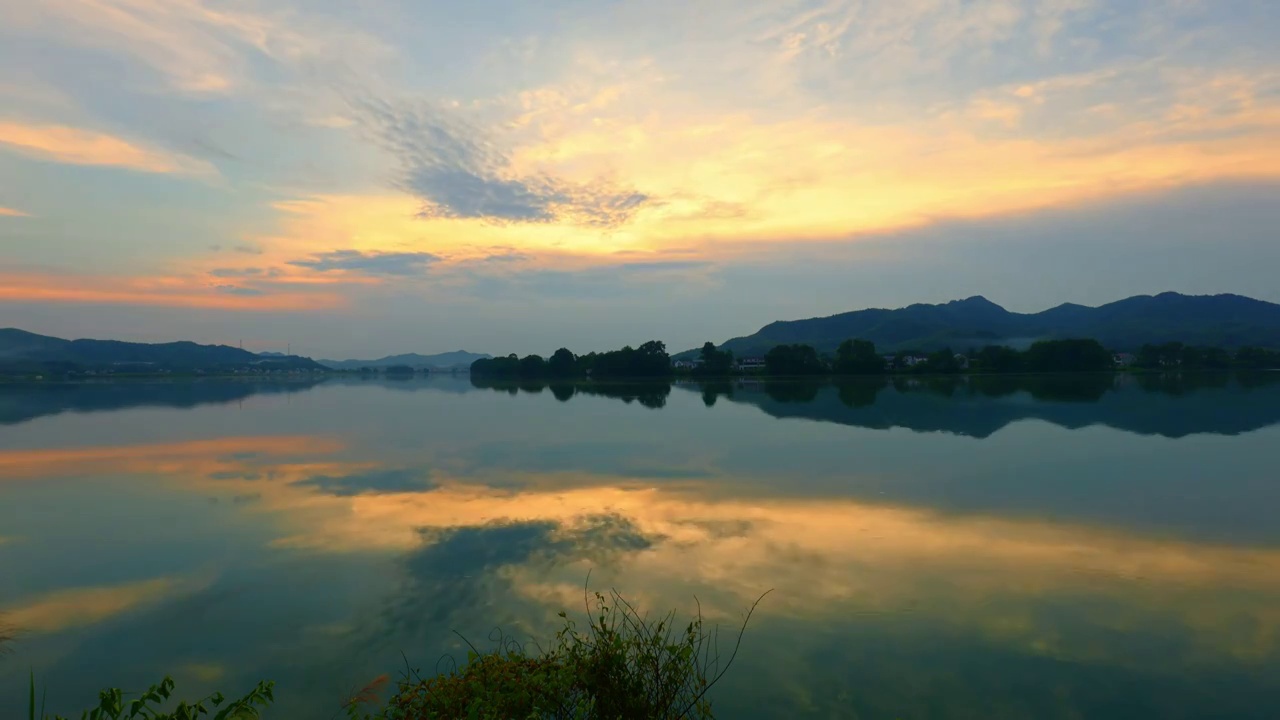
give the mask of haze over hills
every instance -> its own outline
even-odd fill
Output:
[[[797,343],[812,345],[821,352],[833,352],[845,339],[858,338],[872,341],[884,352],[913,349],[925,351],[948,347],[960,350],[992,344],[1023,346],[1035,340],[1072,337],[1093,338],[1116,350],[1134,350],[1146,343],[1183,342],[1187,344],[1235,348],[1245,346],[1280,348],[1280,305],[1231,294],[1193,296],[1169,292],[1153,296],[1136,296],[1097,307],[1067,303],[1035,314],[1013,313],[981,296],[934,305],[918,304],[898,309],[866,309],[826,317],[770,323],[752,335],[730,339],[718,347],[741,357],[762,355],[775,345]]]
[[[295,356],[264,357],[243,349],[222,345],[202,345],[188,341],[156,344],[87,339],[69,340],[9,328],[0,330],[0,368],[37,369],[48,367],[91,369],[119,368],[123,366],[144,366],[154,369],[182,370],[246,368],[254,367],[276,369],[322,369],[311,359]]]
[[[492,355],[471,353],[463,350],[430,355],[423,355],[412,353],[389,356],[374,360],[345,360],[339,361],[322,359],[318,361],[323,366],[337,370],[357,370],[363,368],[383,368],[397,366],[408,366],[417,369],[436,369],[445,370],[457,368],[467,368],[477,359],[489,359]]]

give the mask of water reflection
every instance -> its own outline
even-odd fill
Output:
[[[656,409],[664,407],[672,388],[671,383],[650,381],[632,382],[619,381],[574,383],[570,382],[549,383],[538,380],[509,381],[478,377],[471,377],[471,384],[478,389],[487,389],[514,395],[518,392],[537,395],[548,388],[557,400],[567,401],[578,395],[618,399],[628,404],[635,402],[645,407]]]
[[[186,408],[242,402],[255,396],[305,393],[321,386],[368,387],[407,393],[428,392],[461,393],[478,390],[535,395],[548,391],[557,400],[565,403],[576,397],[605,397],[656,409],[664,407],[674,387],[697,390],[708,408],[722,399],[755,405],[774,417],[798,417],[876,429],[903,427],[919,431],[940,431],[983,438],[1018,420],[1041,419],[1070,429],[1098,424],[1138,433],[1178,437],[1199,433],[1237,434],[1280,423],[1280,373],[1186,374],[905,377],[806,381],[738,380],[697,382],[584,382],[505,381],[454,375],[424,378],[341,377],[291,380],[234,379],[14,384],[0,389],[0,424],[18,424],[65,412],[105,412],[144,407]],[[1179,403],[1179,413],[1168,413],[1162,399],[1193,399],[1193,404]],[[864,413],[840,413],[832,398],[844,407]]]
[[[795,381],[748,380],[677,385],[700,392],[706,405],[713,406],[718,398],[754,405],[773,417],[802,418],[874,429],[906,428],[922,432],[938,431],[979,438],[988,437],[1013,423],[1034,418],[1072,429],[1099,424],[1130,432],[1174,438],[1203,433],[1235,435],[1280,423],[1280,373],[1245,375],[1077,375],[940,377]]]
[[[67,412],[105,412],[141,407],[192,408],[200,405],[234,403],[255,395],[299,393],[312,389],[323,380],[317,379],[233,379],[220,378],[207,380],[164,380],[106,381],[71,383],[60,382],[11,384],[0,387],[0,425],[24,423],[40,417]]]
[[[0,609],[28,634],[16,653],[0,659],[0,678],[16,677],[28,667],[70,686],[60,713],[85,700],[101,677],[135,687],[171,671],[190,687],[235,689],[263,675],[279,680],[285,717],[330,717],[343,690],[401,666],[401,651],[426,671],[461,645],[453,629],[482,642],[493,627],[545,638],[559,610],[581,608],[583,580],[621,590],[646,607],[691,609],[694,595],[711,618],[730,623],[763,589],[776,588],[748,636],[747,653],[718,700],[724,717],[1270,717],[1280,704],[1280,545],[1269,509],[1277,498],[1268,474],[1277,431],[1230,435],[1275,424],[1275,382],[1096,379],[1077,384],[1053,379],[972,378],[825,384],[768,383],[473,386],[468,380],[432,394],[431,382],[409,381],[404,392],[353,380],[314,387],[306,404],[235,412],[215,402],[179,416],[121,412],[91,416],[128,429],[134,442],[94,443],[65,435],[67,417],[12,428],[0,467]],[[20,687],[0,686],[0,716],[21,707]],[[1007,477],[987,478],[1000,463],[1014,467]],[[898,426],[937,434],[883,432]]]

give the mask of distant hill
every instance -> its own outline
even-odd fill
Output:
[[[477,354],[461,350],[434,355],[406,354],[389,356],[374,360],[319,360],[320,365],[337,370],[357,370],[361,368],[385,368],[395,366],[407,366],[416,369],[431,369],[444,370],[469,367],[475,360],[491,358],[489,354]]]
[[[832,352],[845,338],[869,339],[886,352],[909,349],[932,350],[947,346],[960,350],[990,344],[1025,345],[1037,339],[1091,337],[1116,350],[1133,350],[1147,343],[1179,342],[1232,348],[1251,345],[1280,349],[1280,305],[1236,295],[1190,296],[1168,292],[1153,296],[1137,296],[1094,308],[1070,303],[1034,314],[1013,313],[980,296],[935,305],[917,304],[898,309],[868,309],[819,318],[771,323],[752,335],[732,339],[719,346],[741,357],[762,355],[777,344],[806,343],[823,352]],[[687,350],[681,357],[695,353]]]
[[[41,335],[17,329],[0,329],[0,369],[12,370],[67,369],[118,369],[123,367],[174,370],[216,370],[247,367],[262,367],[276,369],[323,369],[311,359],[294,356],[264,358],[254,353],[226,345],[202,345],[192,342],[179,342],[158,344],[136,343],[108,340],[69,340]]]

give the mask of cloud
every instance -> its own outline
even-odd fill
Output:
[[[32,157],[66,164],[112,166],[152,173],[203,175],[216,174],[216,170],[209,163],[182,155],[145,147],[107,134],[59,125],[26,124],[10,121],[0,121],[0,145]]]
[[[66,303],[201,308],[247,311],[312,310],[328,309],[344,304],[341,296],[325,292],[284,292],[267,294],[229,286],[206,287],[189,277],[125,277],[12,273],[0,273],[0,301],[19,303]]]
[[[326,475],[319,475],[291,483],[295,486],[315,488],[324,493],[341,497],[369,494],[385,494],[429,491],[435,488],[435,484],[428,479],[428,473],[421,469],[391,469],[340,476]]]
[[[6,8],[6,20],[29,37],[37,37],[132,60],[135,67],[153,74],[169,89],[196,96],[224,95],[254,84],[263,61],[274,64],[276,72],[303,73],[323,69],[336,72],[375,63],[391,55],[383,43],[347,23],[332,21],[320,13],[296,13],[270,2],[273,12],[257,11],[254,3],[216,3],[197,0],[44,0],[38,3],[18,3]]]
[[[8,621],[23,631],[50,633],[95,624],[114,616],[134,610],[191,589],[193,583],[179,578],[160,578],[122,585],[77,588],[55,591],[4,611]]]
[[[233,250],[238,253],[245,254],[260,255],[265,251],[260,246],[248,244],[242,244],[234,247]]]
[[[257,297],[267,294],[263,290],[232,285],[217,285],[213,287],[217,292],[230,295],[245,297]]]
[[[0,217],[29,217],[28,213],[12,208],[0,206]]]
[[[487,263],[525,262],[533,259],[533,256],[519,251],[513,248],[489,248],[491,254],[484,256],[482,260]]]
[[[610,264],[590,265],[569,269],[535,267],[519,269],[513,272],[484,272],[467,268],[458,273],[467,280],[465,287],[468,292],[487,298],[504,297],[534,299],[594,299],[599,300],[629,296],[648,296],[660,285],[668,297],[679,295],[706,281],[707,275],[715,269],[716,263],[700,260],[646,260]]]
[[[537,172],[521,173],[513,169],[511,154],[499,148],[496,139],[456,111],[426,104],[415,106],[366,99],[353,104],[362,123],[378,143],[397,157],[402,169],[395,185],[424,201],[420,218],[479,219],[499,223],[535,223],[564,222],[597,227],[615,227],[628,221],[650,198],[644,193],[620,187],[603,180],[579,184]]]
[[[694,260],[685,260],[681,261],[640,261],[623,263],[615,267],[625,272],[637,273],[656,272],[667,272],[707,268],[713,265],[710,261]]]
[[[442,259],[436,255],[424,252],[364,252],[356,250],[338,250],[314,255],[309,259],[291,261],[287,264],[323,272],[338,271],[346,271],[377,275],[409,276],[423,274],[429,265]]]
[[[222,278],[235,278],[254,277],[261,276],[264,272],[262,268],[216,268],[208,272],[212,276]]]

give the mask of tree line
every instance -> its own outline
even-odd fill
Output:
[[[915,374],[1008,373],[1100,372],[1116,369],[1117,356],[1094,339],[1069,339],[1037,341],[1025,350],[995,344],[961,354],[946,348],[931,352],[905,351],[889,355],[880,354],[870,341],[853,339],[842,342],[833,357],[823,357],[811,346],[800,344],[774,346],[764,357],[764,374],[778,376]],[[1175,342],[1155,346],[1146,344],[1123,365],[1144,369],[1216,370],[1239,369],[1253,370],[1280,369],[1280,352],[1253,347],[1240,348],[1233,354],[1223,348],[1190,346]],[[704,345],[702,368],[713,367]],[[724,366],[725,358],[717,356],[717,367]],[[714,351],[722,357],[725,351]],[[734,366],[730,356],[727,364]]]
[[[1018,372],[1092,372],[1113,369],[1114,355],[1095,340],[1075,339],[1040,341],[1023,351],[1003,346],[990,346],[963,355],[946,348],[927,353],[906,351],[890,355],[879,354],[873,342],[853,338],[840,344],[832,358],[824,358],[812,346],[797,344],[776,346],[764,355],[764,372],[769,375],[808,376],[829,374],[840,375],[878,375],[892,373],[935,374],[953,374],[965,371],[1001,373]]]
[[[660,378],[672,375],[671,362],[664,343],[650,340],[636,348],[629,346],[617,350],[599,353],[593,352],[580,356],[565,348],[560,348],[547,359],[535,354],[521,358],[514,354],[503,357],[476,360],[471,366],[471,375],[492,378],[530,379],[615,378]]]
[[[882,355],[870,340],[850,339],[841,343],[830,357],[805,344],[784,344],[773,347],[763,356],[763,375],[792,377],[834,375],[848,375],[994,373],[1100,372],[1116,369],[1116,356],[1095,339],[1069,339],[1036,341],[1025,350],[995,344],[958,354],[949,347],[930,352],[904,351]],[[664,343],[652,340],[637,347],[578,355],[563,347],[546,359],[536,354],[523,357],[514,355],[477,360],[470,366],[473,376],[506,379],[666,378],[675,374]],[[1280,369],[1280,352],[1247,347],[1233,353],[1221,348],[1192,346],[1176,343],[1145,345],[1131,358],[1133,367],[1145,369],[1220,370],[1231,369]],[[744,372],[731,351],[718,349],[709,341],[699,351],[699,361],[689,373],[696,377],[726,377]]]

